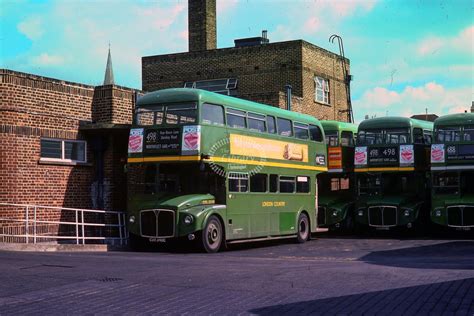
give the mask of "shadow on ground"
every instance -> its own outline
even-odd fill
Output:
[[[344,296],[285,304],[271,306],[250,310],[248,312],[259,315],[342,315],[346,314],[359,315],[365,314],[376,315],[439,315],[445,313],[460,315],[474,315],[474,278],[466,279],[409,287]]]
[[[379,265],[408,268],[427,269],[455,269],[474,270],[474,241],[454,241],[430,245],[390,250],[376,251],[370,253],[358,259],[367,263]]]

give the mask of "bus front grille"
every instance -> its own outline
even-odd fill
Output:
[[[373,206],[368,208],[369,225],[376,227],[385,227],[396,226],[397,222],[397,207],[391,206]]]
[[[318,207],[317,220],[318,226],[321,226],[326,224],[326,208],[324,207]]]
[[[457,227],[474,227],[474,206],[458,205],[460,206],[451,206],[447,207],[447,216],[448,226]]]
[[[156,237],[163,238],[174,237],[175,221],[175,212],[171,210],[163,209],[153,209],[151,210],[144,210],[140,212],[140,222],[141,236],[146,237]]]

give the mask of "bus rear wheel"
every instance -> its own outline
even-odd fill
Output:
[[[202,232],[201,240],[203,249],[208,253],[214,253],[218,252],[221,246],[223,239],[223,232],[221,223],[216,216],[212,215],[208,219],[204,228]]]
[[[297,224],[298,226],[297,237],[297,241],[298,243],[302,243],[306,242],[309,238],[310,233],[310,229],[308,216],[304,213],[301,213],[298,218]]]

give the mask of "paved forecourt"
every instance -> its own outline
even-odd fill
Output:
[[[153,252],[55,253],[0,252],[0,315],[25,314],[64,314],[105,313],[122,314],[127,313],[208,314],[348,314],[440,314],[473,315],[474,308],[474,240],[423,240],[322,238],[303,244],[280,242],[235,246],[229,251],[210,255],[190,252],[172,252],[161,250]]]

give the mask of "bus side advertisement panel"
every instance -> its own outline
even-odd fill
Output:
[[[230,134],[230,153],[233,155],[249,156],[261,158],[298,161],[303,162],[308,162],[308,145],[266,139],[235,134]]]

